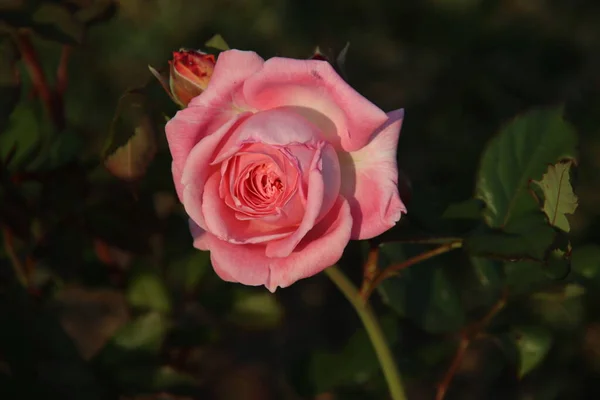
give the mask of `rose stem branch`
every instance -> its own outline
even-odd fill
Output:
[[[378,271],[379,247],[373,244],[369,250],[367,260],[364,265],[363,276],[363,281],[359,292],[363,293],[369,285],[371,285],[376,276]]]
[[[60,129],[63,127],[63,120],[62,113],[55,100],[55,94],[51,89],[46,79],[39,59],[30,39],[26,33],[16,33],[15,40],[20,53],[33,85],[54,125]]]
[[[485,328],[496,315],[499,312],[503,309],[506,304],[508,295],[507,290],[504,290],[500,298],[482,319],[462,329],[460,333],[460,340],[457,349],[450,365],[437,387],[435,400],[443,400],[448,389],[452,381],[454,376],[460,367],[467,350],[471,342],[478,337]]]
[[[14,244],[13,237],[12,233],[8,227],[2,227],[2,231],[4,240],[4,246],[7,254],[12,264],[15,275],[24,288],[28,286],[28,280],[27,276],[25,272],[25,268],[19,259],[14,248]]]
[[[405,269],[413,265],[439,255],[462,247],[463,243],[461,239],[459,239],[454,241],[450,242],[406,260],[400,263],[392,265],[382,271],[369,283],[361,288],[361,297],[367,302],[374,289],[382,282],[386,279],[395,275],[400,271]]]
[[[355,309],[366,330],[377,356],[387,382],[390,393],[393,400],[406,400],[402,380],[388,344],[383,332],[370,305],[362,300],[356,287],[335,265],[326,269],[325,272],[334,283],[340,290]]]
[[[56,81],[56,90],[57,94],[61,96],[65,93],[68,83],[68,63],[70,56],[72,52],[72,47],[68,45],[63,45],[61,53],[60,59],[57,70]]]
[[[72,51],[72,46],[67,45],[63,45],[59,62],[57,69],[56,76],[55,97],[57,112],[63,119],[64,117],[64,95],[66,91],[68,84],[68,64]]]

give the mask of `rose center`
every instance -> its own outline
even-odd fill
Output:
[[[282,193],[284,186],[279,176],[266,164],[262,164],[253,168],[244,184],[247,191],[258,198],[265,200],[269,200],[275,197]]]

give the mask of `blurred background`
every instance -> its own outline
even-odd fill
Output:
[[[481,340],[472,342],[456,372],[445,399],[591,399],[600,396],[600,150],[600,2],[591,0],[79,0],[44,2],[91,14],[89,27],[74,26],[52,8],[37,14],[38,21],[49,21],[30,38],[50,83],[64,82],[64,130],[36,148],[48,125],[22,58],[11,44],[10,27],[27,25],[25,16],[43,2],[0,0],[0,22],[5,64],[15,56],[22,83],[18,104],[8,101],[8,91],[1,91],[0,158],[16,157],[20,168],[4,171],[0,205],[4,242],[0,249],[0,399],[153,399],[282,400],[385,399],[388,392],[366,335],[350,305],[322,274],[275,292],[222,282],[213,274],[208,255],[192,248],[185,215],[176,200],[170,174],[170,156],[161,129],[154,129],[156,152],[143,178],[123,180],[111,175],[97,159],[111,134],[119,100],[126,90],[146,85],[153,107],[170,116],[177,110],[149,72],[148,65],[162,70],[178,48],[201,48],[214,34],[221,34],[232,48],[254,50],[266,59],[273,56],[309,58],[316,47],[335,56],[349,43],[345,69],[349,84],[386,111],[406,109],[398,153],[399,166],[413,184],[408,216],[389,234],[394,235],[411,223],[433,232],[454,231],[440,217],[449,204],[472,198],[479,160],[488,140],[516,115],[539,106],[563,106],[566,118],[580,134],[580,157],[574,183],[580,206],[571,220],[571,239],[584,266],[550,282],[551,290],[538,291],[539,271],[521,270],[512,275],[509,267],[481,265],[457,251],[424,264],[423,269],[443,272],[433,284],[417,285],[402,300],[394,301],[394,289],[374,295],[372,300],[396,355],[411,399],[435,399],[436,387],[451,364],[461,328],[483,316],[495,303],[507,284],[515,294]],[[359,279],[366,245],[352,242],[340,264],[348,274]],[[399,260],[426,247],[387,243],[381,251],[388,260]],[[15,262],[27,272],[26,287],[16,281]],[[66,65],[68,80],[55,79],[58,65]],[[503,335],[510,331],[514,340],[508,345]],[[45,158],[44,169],[30,160]],[[2,75],[4,88],[13,75]]]

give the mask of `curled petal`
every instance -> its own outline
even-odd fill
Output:
[[[323,177],[321,171],[321,146],[315,153],[309,170],[308,187],[308,194],[303,218],[299,226],[293,234],[281,240],[269,242],[267,245],[266,252],[267,257],[287,257],[315,224],[320,213],[323,204],[324,190],[324,186]]]
[[[205,224],[205,229],[213,234],[222,240],[237,244],[258,243],[279,239],[288,236],[294,231],[293,227],[273,225],[261,220],[241,220],[236,218],[234,210],[230,207],[219,196],[219,185],[221,177],[219,172],[215,172],[207,181],[205,187],[202,208]]]
[[[301,279],[314,275],[334,264],[340,259],[349,239],[352,226],[352,220],[349,206],[346,200],[340,197],[323,220],[310,231],[288,257],[282,258],[268,258],[265,254],[265,246],[256,244],[236,245],[221,240],[197,227],[192,227],[192,232],[195,236],[194,245],[199,249],[210,250],[212,263],[216,273],[224,280],[253,286],[264,285],[273,293],[278,287],[286,287]]]
[[[269,279],[270,273],[269,266],[264,255],[264,246],[258,245],[236,245],[221,240],[209,233],[196,226],[191,225],[191,230],[194,237],[194,246],[201,250],[210,250],[211,261],[213,268],[219,277],[225,281],[230,282],[238,282],[245,285],[254,286],[264,285]]]
[[[402,213],[406,213],[406,208],[399,196],[398,189],[398,173],[396,157],[397,145],[404,113],[402,109],[389,113],[389,120],[375,133],[371,141],[363,148],[357,151],[340,155],[340,160],[343,178],[341,193],[350,203],[354,225],[352,231],[352,239],[368,239],[381,234],[393,226],[400,218]]]
[[[243,113],[235,116],[215,132],[211,135],[205,137],[194,147],[185,163],[182,174],[179,178],[179,183],[175,180],[176,189],[179,186],[182,193],[183,203],[186,211],[193,220],[202,227],[205,228],[204,217],[202,210],[202,206],[204,187],[206,181],[215,168],[210,168],[210,162],[223,137],[226,135],[247,117],[251,114],[249,113]],[[177,171],[178,165],[174,160],[173,165],[174,176]]]
[[[219,163],[239,152],[241,148],[249,143],[261,143],[266,145],[279,146],[285,146],[293,144],[306,144],[315,143],[320,134],[317,128],[306,119],[291,111],[283,109],[272,109],[254,114],[231,135],[223,143],[218,154],[212,163]]]
[[[327,135],[327,140],[335,146],[346,151],[354,151],[363,147],[369,140],[373,132],[387,120],[386,114],[380,109],[357,92],[340,77],[328,62],[317,60],[299,60],[275,57],[266,61],[262,69],[248,78],[243,87],[244,100],[250,105],[261,110],[290,105],[294,110],[320,127]]]

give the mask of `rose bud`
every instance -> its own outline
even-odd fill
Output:
[[[180,51],[173,52],[173,60],[169,62],[170,66],[170,76],[169,83],[172,96],[177,103],[184,107],[195,97],[201,94],[206,88],[212,75],[215,64],[215,59],[214,55],[192,50],[181,49]]]

